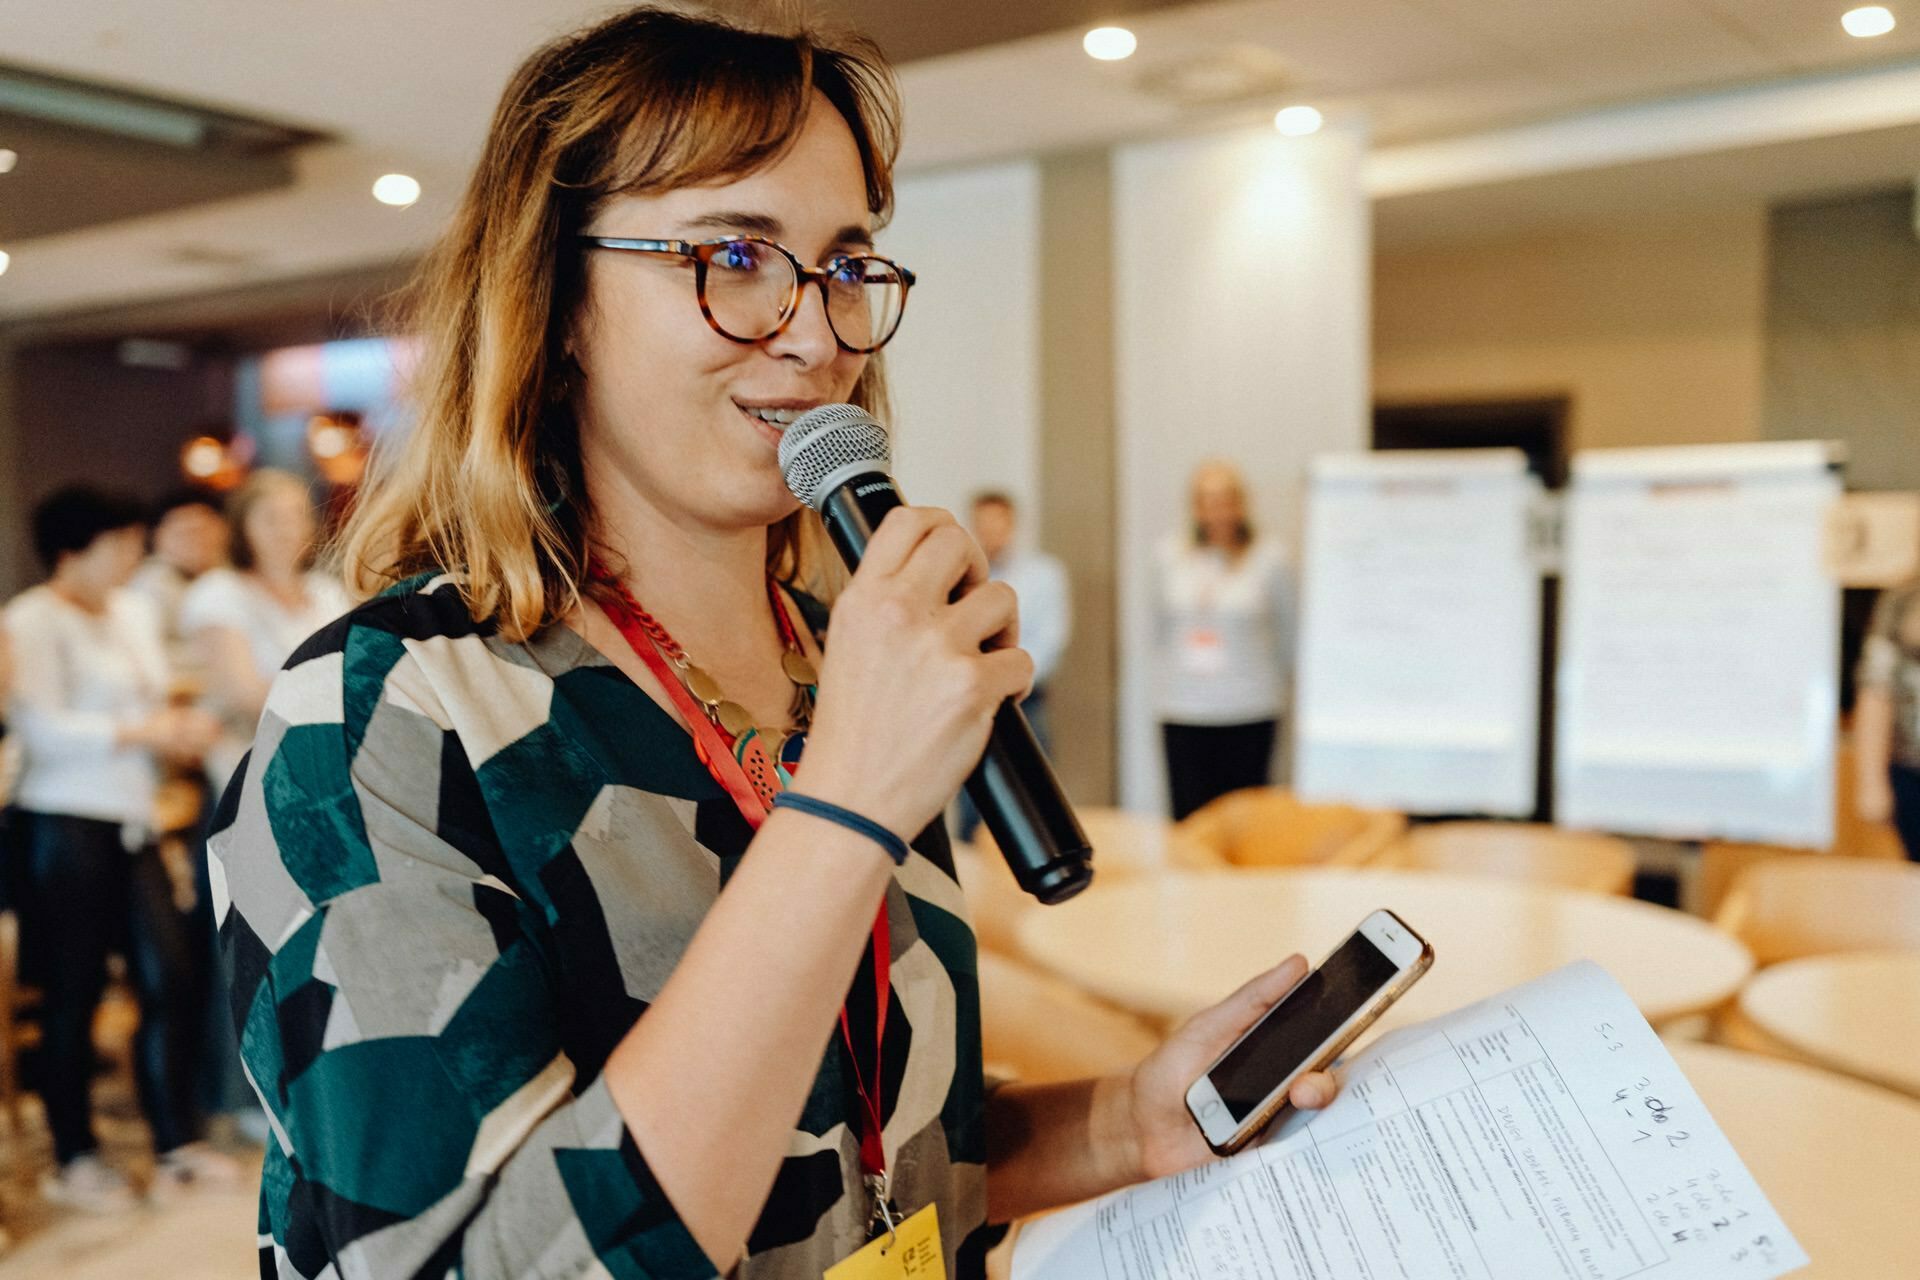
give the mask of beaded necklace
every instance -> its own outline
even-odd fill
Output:
[[[785,647],[781,668],[794,687],[788,727],[759,726],[741,704],[727,697],[713,676],[693,661],[682,645],[635,599],[624,583],[595,563],[593,576],[614,594],[619,610],[642,632],[710,722],[718,731],[766,805],[790,784],[805,744],[817,695],[818,674],[802,648],[778,586],[770,574],[766,581],[768,598]],[[695,742],[704,759],[705,750],[697,734]]]

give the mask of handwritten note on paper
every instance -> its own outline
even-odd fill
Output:
[[[1806,1258],[1672,1059],[1621,989],[1598,966],[1581,962],[1450,1015],[1386,1034],[1345,1066],[1342,1096],[1322,1113],[1293,1113],[1264,1144],[1228,1160],[1110,1196],[1031,1224],[1016,1245],[1013,1280],[1427,1280],[1769,1280],[1805,1264]]]

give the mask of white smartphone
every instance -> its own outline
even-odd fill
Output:
[[[1235,1153],[1264,1130],[1286,1105],[1289,1088],[1301,1075],[1327,1067],[1432,965],[1433,949],[1394,913],[1383,908],[1370,914],[1358,928],[1227,1050],[1187,1091],[1186,1105],[1210,1148],[1221,1156]]]

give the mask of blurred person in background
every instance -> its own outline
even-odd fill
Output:
[[[1299,957],[1255,979],[1134,1067],[1098,1080],[985,1087],[974,953],[941,814],[983,751],[996,705],[1030,686],[1010,592],[952,516],[920,507],[889,513],[848,581],[818,521],[787,490],[776,453],[784,425],[823,403],[884,407],[877,351],[893,335],[912,277],[872,247],[889,208],[899,109],[891,74],[872,42],[753,32],[665,8],[637,8],[542,48],[509,79],[466,192],[419,282],[411,329],[424,337],[419,424],[357,505],[341,558],[363,605],[306,644],[278,680],[246,767],[221,803],[212,842],[232,896],[221,938],[235,965],[249,1074],[276,1124],[262,1179],[262,1269],[275,1276],[460,1274],[470,1280],[607,1273],[815,1280],[888,1233],[877,1208],[938,1226],[931,1245],[950,1280],[979,1280],[998,1223],[1210,1159],[1182,1101],[1192,1079],[1305,973]],[[1293,1100],[1325,1103],[1333,1082],[1316,1075]],[[870,1253],[845,1270],[900,1274]]]
[[[314,567],[318,526],[309,487],[303,479],[286,471],[263,469],[250,476],[230,497],[227,509],[228,565],[205,572],[188,590],[181,607],[181,630],[192,642],[205,683],[205,705],[219,717],[224,731],[208,755],[207,772],[216,793],[224,787],[251,741],[273,677],[303,640],[345,612],[350,603],[338,579]]]
[[[145,509],[130,499],[79,486],[47,497],[33,513],[33,542],[50,578],[16,597],[1,614],[16,666],[9,718],[22,746],[22,767],[16,791],[23,969],[44,991],[35,1082],[45,1104],[58,1169],[42,1181],[48,1199],[70,1207],[103,1212],[132,1206],[136,1198],[125,1175],[102,1160],[92,1126],[89,1093],[95,1061],[91,1031],[113,951],[124,955],[141,1016],[134,1044],[134,1074],[157,1156],[156,1189],[237,1179],[238,1166],[197,1139],[185,1064],[195,1027],[189,938],[153,841],[156,788],[162,762],[196,765],[218,730],[210,716],[167,702],[167,666],[159,625],[144,601],[123,590],[144,554]]]
[[[1871,822],[1893,822],[1909,860],[1920,861],[1920,580],[1885,590],[1877,602],[1857,671],[1857,693],[1852,730],[1857,771],[1856,802],[1861,819]]]
[[[186,488],[166,495],[154,506],[150,553],[130,581],[128,589],[148,600],[161,624],[175,680],[190,682],[196,675],[199,660],[181,625],[181,608],[190,585],[205,573],[227,562],[229,533],[216,496],[205,490]]]
[[[203,691],[202,704],[219,718],[222,733],[207,755],[206,777],[216,801],[251,742],[274,676],[301,642],[346,611],[349,601],[337,578],[314,568],[318,525],[308,483],[290,472],[262,468],[231,494],[221,529],[221,565],[196,579],[182,601],[180,620]],[[193,863],[198,879],[192,914],[196,933],[207,949],[208,1026],[199,1063],[199,1101],[221,1128],[232,1126],[263,1146],[270,1136],[240,1066],[239,1044],[229,1011],[231,972],[219,957],[211,888],[211,869],[202,839],[195,844]]]
[[[0,912],[10,908],[12,899],[8,887],[12,859],[8,857],[9,809],[18,766],[18,740],[9,736],[7,721],[8,704],[13,677],[13,666],[10,643],[4,628],[0,628]]]
[[[1071,636],[1071,606],[1069,582],[1064,565],[1052,555],[1020,545],[1017,508],[1008,493],[988,490],[975,496],[970,505],[970,527],[988,561],[990,578],[1012,587],[1018,599],[1021,644],[1035,663],[1032,688],[1021,705],[1043,749],[1051,750],[1046,691]],[[965,790],[960,793],[958,838],[972,841],[982,819]]]
[[[1232,464],[1213,460],[1195,469],[1190,484],[1191,519],[1188,529],[1167,539],[1159,549],[1155,585],[1158,703],[1173,818],[1178,820],[1229,791],[1267,784],[1286,697],[1293,616],[1293,590],[1284,548],[1275,540],[1255,535],[1243,478]]]

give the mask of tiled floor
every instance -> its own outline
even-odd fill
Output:
[[[259,1274],[255,1241],[258,1153],[248,1159],[249,1174],[241,1187],[222,1191],[199,1191],[121,1215],[91,1216],[53,1208],[39,1196],[38,1178],[51,1164],[49,1141],[36,1098],[22,1098],[23,1124],[15,1133],[0,1116],[0,1223],[12,1238],[12,1247],[0,1256],[0,1280],[251,1280]],[[143,1184],[153,1165],[146,1127],[140,1120],[119,1039],[103,1026],[102,1048],[121,1065],[95,1085],[96,1125],[107,1158]]]

